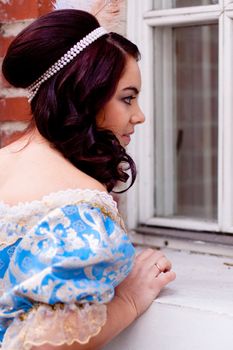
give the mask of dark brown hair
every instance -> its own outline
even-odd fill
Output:
[[[126,65],[127,55],[139,60],[139,52],[136,46],[124,37],[115,33],[110,33],[101,37],[89,46],[65,67],[41,85],[39,90],[31,103],[31,108],[33,116],[33,121],[41,134],[57,149],[78,168],[101,182],[110,192],[118,181],[126,182],[129,176],[125,170],[131,170],[131,186],[136,178],[136,170],[134,162],[121,145],[116,137],[111,131],[98,129],[96,122],[96,115],[112,97]],[[83,11],[73,10],[58,10],[41,17],[21,32],[12,43],[3,62],[3,73],[6,79],[15,87],[27,88],[76,43],[93,30],[99,26],[98,20],[90,14]]]

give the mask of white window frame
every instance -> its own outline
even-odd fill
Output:
[[[129,192],[127,196],[127,209],[128,225],[131,230],[141,223],[153,226],[167,227],[192,230],[233,233],[233,102],[233,0],[219,0],[219,4],[213,5],[151,11],[153,4],[153,0],[128,0],[127,19],[127,37],[137,44],[142,54],[140,65],[143,81],[140,103],[146,117],[146,123],[137,129],[135,138],[130,145],[128,150],[137,163],[138,171],[138,176],[136,184]],[[219,27],[219,116],[218,123],[219,127],[218,136],[218,214],[217,223],[201,220],[158,217],[154,217],[154,180],[156,176],[163,176],[163,174],[155,174],[154,167],[154,152],[158,152],[157,157],[161,154],[160,150],[154,150],[154,121],[153,80],[151,72],[153,71],[153,27],[186,25],[193,23],[218,23]],[[171,200],[169,186],[167,186],[168,193],[161,199],[161,203]],[[167,108],[169,114],[169,106],[164,102],[162,108]],[[171,183],[166,178],[166,184]]]

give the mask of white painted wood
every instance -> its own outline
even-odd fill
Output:
[[[131,326],[102,350],[188,350],[214,350],[231,349],[233,341],[232,326],[233,318],[222,315],[205,312],[190,308],[183,308],[172,305],[163,305],[159,303],[154,303],[148,311]]]
[[[213,23],[217,21],[221,13],[221,9],[217,11],[213,12],[208,12],[194,13],[179,15],[161,16],[156,17],[146,18],[145,19],[146,24],[150,26],[173,26],[189,24],[202,23]]]
[[[163,152],[157,160],[157,166],[162,166],[164,163],[164,176],[162,180],[162,186],[163,190],[164,202],[165,202],[163,214],[166,216],[173,215],[174,211],[174,193],[175,175],[174,166],[175,162],[174,157],[175,159],[174,147],[175,143],[174,141],[173,102],[172,87],[173,89],[173,62],[172,58],[174,57],[172,37],[172,28],[163,28],[163,59],[164,63],[163,68],[163,78],[164,82],[163,87],[163,115],[156,115],[157,125],[161,122],[159,119],[163,119],[163,133],[164,137],[163,142]],[[160,185],[159,183],[156,190],[160,191]],[[166,57],[171,59],[164,59]],[[157,147],[157,144],[154,146]]]
[[[220,13],[218,12],[224,8],[219,4],[215,5],[201,6],[196,6],[190,7],[166,9],[156,10],[150,10],[144,13],[144,19],[147,19],[159,17],[170,17],[168,16],[174,17],[191,16],[196,15],[200,15],[204,13],[208,13],[211,14],[216,13]]]
[[[195,239],[195,233],[193,236],[193,240],[184,239],[172,237],[168,237],[160,235],[153,235],[141,234],[131,231],[129,234],[131,240],[134,244],[144,246],[156,248],[160,248],[164,249],[164,248],[168,247],[175,250],[192,252],[212,255],[225,256],[233,258],[233,251],[232,246],[227,246],[227,245],[205,242],[202,240]]]
[[[233,121],[232,117],[233,113],[232,99],[233,93],[233,71],[232,67],[233,49],[232,39],[233,31],[233,22],[231,18],[230,19],[225,11],[220,18],[220,37],[219,56],[220,60],[219,65],[219,172],[219,224],[221,229],[226,232],[232,232],[233,220],[233,186],[232,182],[233,158],[233,139],[232,135],[233,129]]]
[[[210,221],[205,221],[197,220],[186,217],[174,217],[168,218],[158,217],[154,217],[145,221],[145,224],[153,226],[170,227],[174,227],[182,229],[193,230],[191,229],[202,231],[206,231],[219,232],[219,228],[218,224]]]
[[[221,257],[217,257],[164,250],[173,263],[173,267],[177,274],[177,280],[164,289],[160,295],[145,314],[141,317],[132,325],[109,344],[103,350],[153,350],[213,350],[232,349],[233,339],[233,334],[232,329],[233,317],[232,279],[233,263],[233,259]]]
[[[203,186],[204,194],[204,202],[205,212],[207,217],[213,217],[213,193],[212,178],[213,180],[212,171],[212,162],[211,157],[208,156],[208,153],[211,152],[212,143],[211,120],[211,116],[211,102],[210,98],[203,98],[203,125],[210,125],[204,129],[203,146],[203,178],[205,182],[205,186]],[[203,90],[204,95],[206,91],[211,91],[211,76],[210,69],[206,69],[205,65],[207,62],[211,62],[211,44],[210,29],[205,26],[202,30],[202,51],[203,63],[202,68]],[[205,181],[206,179],[210,179],[210,181]]]
[[[139,217],[140,222],[145,219],[154,215],[154,194],[153,196],[154,188],[153,184],[154,182],[154,145],[153,141],[154,137],[154,120],[153,97],[153,81],[152,77],[153,71],[153,61],[152,46],[146,44],[153,41],[153,30],[144,23],[144,29],[142,33],[141,41],[145,43],[145,45],[142,51],[142,62],[141,69],[143,78],[147,83],[143,85],[141,96],[141,105],[146,117],[146,123],[141,127],[140,131],[139,146],[140,168],[139,175],[140,179],[139,184],[139,195],[140,197],[139,202],[140,206]]]
[[[153,188],[155,182],[155,193],[156,201],[155,205],[156,209],[156,215],[172,215],[174,211],[174,195],[175,191],[174,186],[176,180],[174,166],[175,162],[174,147],[174,124],[173,109],[174,111],[172,90],[173,84],[173,53],[172,32],[171,28],[165,28],[161,29],[157,29],[153,39],[154,41],[154,55],[155,59],[154,66],[154,78],[155,84],[154,101],[154,118],[156,122],[155,129],[155,140],[150,140],[154,146],[155,160],[155,177],[153,180]],[[171,59],[164,59],[165,57]]]
[[[138,176],[140,180],[137,187],[129,192],[128,199],[128,224],[129,228],[135,227],[138,222],[144,220],[146,216],[147,218],[154,215],[154,203],[153,190],[154,166],[153,168],[154,161],[153,146],[150,141],[153,140],[154,123],[153,108],[153,83],[152,74],[153,70],[152,51],[152,46],[147,44],[152,42],[152,28],[146,25],[142,20],[142,13],[152,8],[152,0],[141,1],[139,0],[128,0],[128,27],[127,34],[130,39],[137,44],[141,52],[142,56],[141,62],[139,62],[143,78],[142,89],[139,102],[146,117],[146,122],[144,125],[137,127],[137,141],[129,145],[129,152],[138,165]],[[135,206],[139,206],[142,202],[141,211],[134,208]],[[146,201],[142,199],[146,197]]]
[[[164,85],[164,77],[163,73],[164,71],[163,66],[165,63],[164,57],[163,32],[162,30],[156,28],[154,34],[154,74],[153,78],[155,82],[154,91],[154,114],[155,120],[159,120],[161,121],[156,123],[155,132],[155,142],[151,141],[154,145],[155,161],[154,167],[155,171],[155,177],[153,181],[153,187],[155,183],[155,199],[156,215],[161,216],[165,211],[165,203],[164,188],[165,184],[164,180],[165,174],[164,159],[163,155],[165,150],[164,149],[164,101],[163,97]]]
[[[229,5],[229,8],[226,12],[228,17],[232,19],[233,17],[233,3],[230,7]]]
[[[228,11],[232,11],[233,9],[233,3],[232,3],[228,5],[226,9]]]
[[[139,191],[138,176],[134,185],[127,193],[126,203],[127,219],[127,225],[130,230],[138,224],[138,213],[139,205],[138,207],[139,197]],[[137,37],[137,30],[141,25],[140,17],[141,19],[141,14],[139,10],[138,6],[134,6],[134,0],[127,0],[127,21],[126,34],[129,39],[136,43]],[[132,139],[130,144],[127,148],[127,152],[131,155],[134,160],[137,166],[139,163],[139,158],[137,152],[137,144],[135,139],[138,138],[138,130],[136,130],[136,135]]]
[[[222,119],[219,117],[224,115],[225,105],[224,106],[225,73],[224,68],[225,64],[224,60],[227,58],[224,56],[224,47],[225,49],[224,40],[224,20],[223,16],[220,16],[219,21],[219,101],[218,112],[219,116],[218,123],[218,221],[220,227],[224,227],[224,210],[222,209],[226,207],[226,202],[224,199],[223,185],[224,177],[224,169],[223,171],[224,163],[223,145],[224,141],[224,128],[223,117]]]
[[[224,3],[225,9],[229,9],[228,8],[232,7],[233,3],[233,1],[231,0],[219,0]]]

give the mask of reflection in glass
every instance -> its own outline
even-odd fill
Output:
[[[218,4],[219,1],[217,0],[154,0],[154,9],[164,9],[175,8],[188,7],[209,5],[213,5]]]
[[[217,188],[218,140],[218,28],[217,24],[199,26],[170,28],[170,57],[164,56],[163,69],[167,78],[166,61],[170,61],[171,71],[171,101],[164,102],[171,105],[171,113],[170,120],[164,127],[164,144],[170,144],[170,149],[164,148],[161,163],[169,157],[171,165],[165,166],[166,171],[170,170],[172,187],[168,181],[161,179],[166,192],[170,187],[171,208],[170,212],[165,209],[156,213],[161,216],[180,216],[212,220],[217,220]],[[163,81],[163,89],[170,89]],[[157,115],[156,125],[161,122]],[[167,115],[160,115],[161,118],[167,118]],[[169,45],[169,40],[165,39],[166,45]],[[156,191],[161,191],[157,186]],[[165,173],[164,179],[168,178]],[[172,142],[169,140],[171,134]],[[166,131],[170,128],[171,132]]]
[[[174,91],[176,95],[176,129],[174,130],[176,135],[176,171],[177,175],[176,202],[176,214],[181,215],[213,219],[217,217],[217,168],[218,124],[218,47],[217,39],[218,37],[218,29],[217,25],[210,25],[185,28],[177,28],[173,30],[174,47],[176,54],[176,58],[174,66],[174,71],[176,78],[174,82]]]

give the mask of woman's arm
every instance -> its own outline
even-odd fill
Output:
[[[32,350],[99,350],[126,328],[149,307],[164,286],[175,279],[175,273],[171,271],[171,264],[167,258],[159,251],[155,251],[151,249],[147,249],[141,253],[136,257],[133,269],[126,279],[116,288],[114,299],[107,305],[107,321],[99,334],[91,339],[88,344],[82,345],[76,342],[72,345],[53,346],[47,345],[32,348]],[[155,265],[157,262],[158,266]]]

